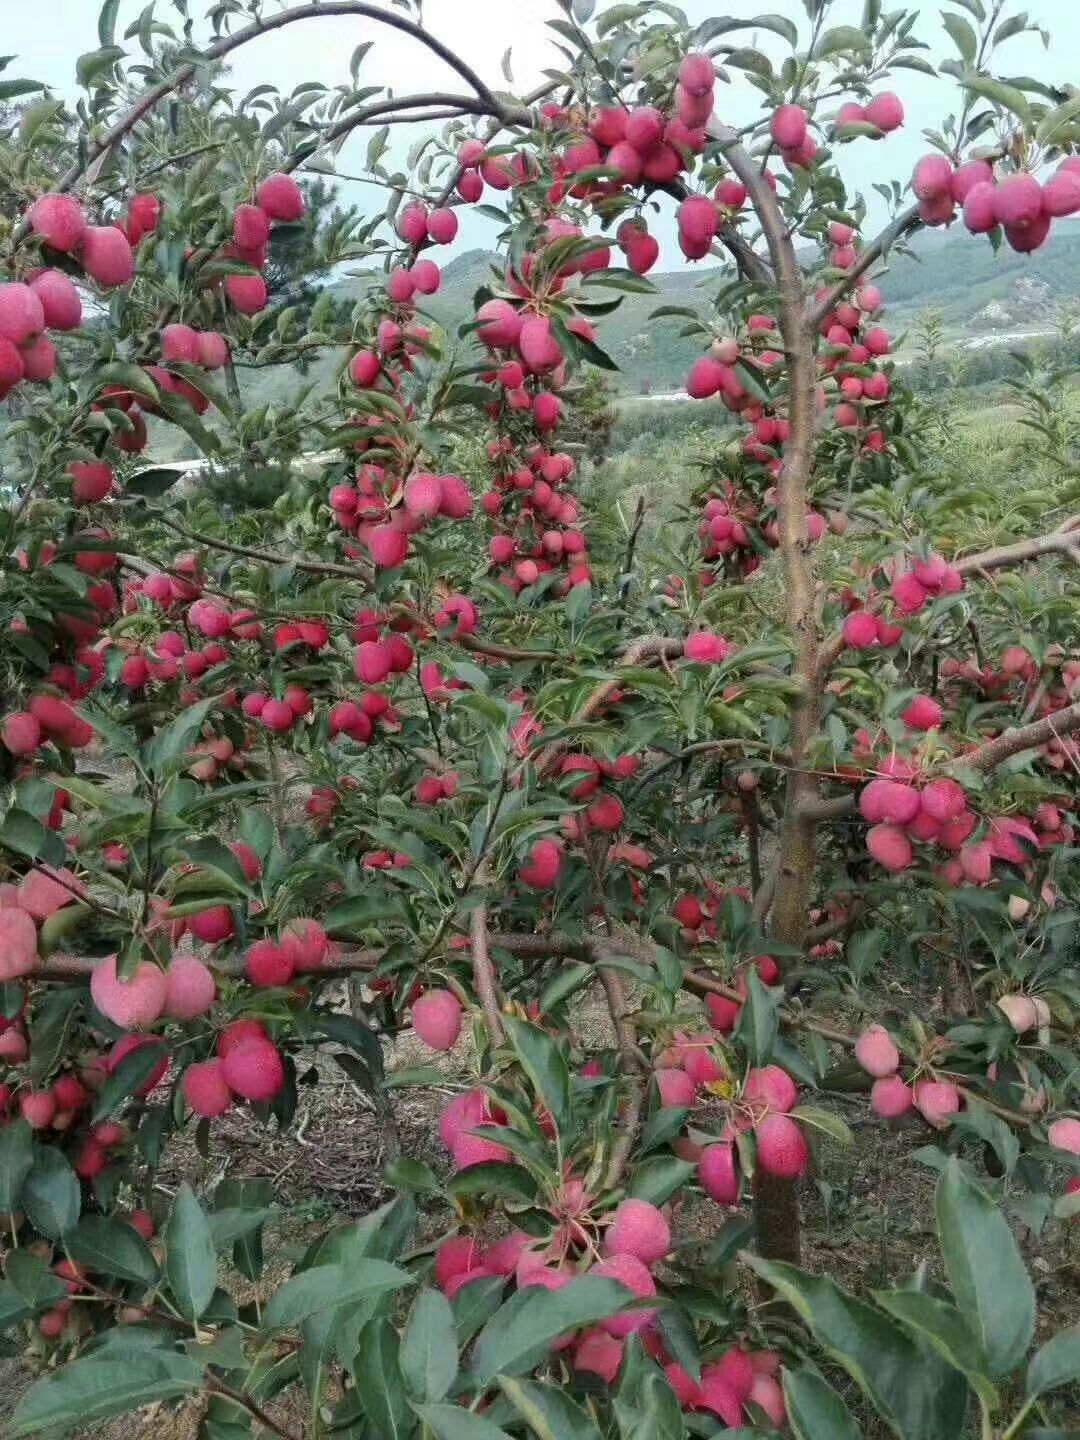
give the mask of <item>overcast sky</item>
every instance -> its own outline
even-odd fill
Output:
[[[232,57],[233,84],[241,93],[257,84],[272,83],[287,92],[304,81],[318,80],[331,85],[348,79],[348,59],[361,40],[376,41],[364,63],[360,83],[389,84],[400,94],[442,89],[461,91],[464,83],[436,57],[409,38],[369,20],[333,18],[298,24],[249,44]],[[561,64],[545,22],[564,14],[554,0],[426,0],[423,20],[430,31],[465,56],[492,88],[507,88],[499,63],[509,48],[515,90],[524,92],[542,82],[544,69]],[[79,53],[96,48],[98,0],[0,0],[0,50],[19,57],[5,73],[39,80],[74,95],[74,64]],[[868,188],[876,179],[906,177],[925,147],[921,129],[938,125],[956,102],[957,86],[899,70],[889,84],[902,96],[908,114],[905,129],[878,144],[860,140],[846,148],[842,167],[851,184],[865,189],[871,206],[879,205]],[[1055,42],[1047,53],[1036,35],[1009,40],[1000,53],[999,73],[1035,75],[1053,82],[1080,82],[1077,39],[1080,0],[1029,0],[1022,6],[1011,3],[1008,14],[1024,7],[1032,21],[1050,28]],[[765,11],[787,15],[806,29],[802,0],[680,0],[692,23],[716,14],[750,18]],[[734,84],[717,88],[717,113],[738,125],[757,114],[760,95],[733,70]],[[955,54],[934,6],[924,11],[914,33],[929,43],[936,61]],[[362,167],[367,133],[363,131],[341,152],[340,169],[354,172]],[[485,243],[491,232],[481,217],[465,223],[456,247]],[[859,23],[862,0],[836,0],[830,23]],[[379,192],[357,185],[345,185],[342,194],[352,204],[378,203]],[[121,0],[118,34],[140,14],[146,0]],[[776,59],[786,51],[782,40],[761,31],[756,42]],[[157,0],[160,19],[180,22],[169,0]],[[679,264],[678,250],[667,237],[662,263]],[[203,0],[189,0],[192,15],[199,15]],[[751,32],[740,32],[738,39],[751,44]],[[598,13],[615,0],[598,0]]]

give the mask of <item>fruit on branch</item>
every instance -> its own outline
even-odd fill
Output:
[[[90,983],[90,993],[96,1008],[109,1020],[123,1029],[146,1029],[157,1021],[165,1009],[168,987],[165,973],[151,961],[138,961],[127,977],[119,976],[117,966],[118,957],[114,954],[104,958],[95,966]]]
[[[669,1226],[661,1211],[649,1202],[629,1197],[620,1203],[605,1234],[604,1247],[608,1255],[630,1255],[647,1267],[653,1267],[671,1250],[671,1235]]]
[[[460,1003],[452,992],[445,989],[434,989],[426,992],[413,1003],[410,1016],[414,1028],[420,1039],[432,1049],[443,1051],[452,1049],[460,1034],[462,1023],[462,1011]]]

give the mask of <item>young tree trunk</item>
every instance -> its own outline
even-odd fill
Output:
[[[778,871],[768,927],[770,937],[783,944],[800,945],[804,940],[815,865],[816,820],[806,811],[818,792],[816,777],[803,767],[820,720],[819,652],[815,577],[807,526],[807,489],[813,473],[815,374],[813,334],[808,321],[802,277],[781,209],[758,167],[727,127],[720,127],[728,161],[749,194],[767,243],[778,301],[779,321],[785,350],[789,435],[779,480],[780,559],[783,567],[787,626],[794,652],[792,674],[801,689],[792,715],[791,761],[778,844]],[[759,1253],[798,1263],[800,1250],[798,1198],[794,1184],[757,1175],[754,1208]]]

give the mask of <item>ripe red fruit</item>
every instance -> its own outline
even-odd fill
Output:
[[[739,1181],[733,1144],[721,1142],[709,1145],[705,1148],[698,1163],[698,1180],[705,1192],[719,1204],[732,1205],[737,1202],[739,1193]]]
[[[1080,211],[1080,175],[1073,171],[1060,169],[1042,186],[1042,203],[1043,211],[1046,216],[1057,218],[1071,215]]]
[[[285,1074],[283,1062],[277,1049],[268,1039],[246,1039],[231,1048],[223,1055],[224,1073],[226,1081],[233,1092],[250,1101],[267,1101],[277,1095],[284,1084]]]
[[[146,1210],[135,1209],[127,1217],[128,1222],[144,1240],[149,1241],[153,1236],[156,1228],[152,1217]]]
[[[887,1031],[880,1025],[870,1025],[857,1039],[854,1052],[856,1059],[860,1065],[868,1074],[877,1079],[881,1079],[893,1074],[898,1068],[900,1059],[898,1051]]]
[[[804,1172],[809,1162],[809,1153],[798,1124],[787,1115],[778,1113],[770,1113],[754,1129],[757,1151],[757,1162],[765,1172],[778,1178],[794,1179]]]
[[[720,1033],[726,1034],[731,1032],[737,1022],[741,1007],[738,1003],[726,997],[713,994],[705,996],[705,1005],[710,1025]]]
[[[1006,177],[997,186],[994,192],[994,212],[996,221],[1002,225],[1022,227],[1031,225],[1042,217],[1043,207],[1042,189],[1035,177],[1025,173],[1016,173]]]
[[[949,1082],[938,1082],[930,1080],[920,1080],[915,1083],[913,1090],[914,1105],[926,1121],[935,1129],[946,1129],[951,1118],[960,1109],[960,1096],[956,1086]]]
[[[231,910],[224,904],[210,907],[187,918],[187,926],[191,933],[204,943],[214,945],[232,937],[234,926]]]
[[[528,859],[519,867],[518,878],[521,883],[534,890],[546,890],[555,885],[560,871],[562,852],[559,843],[550,839],[540,839],[534,843],[529,852]]]
[[[247,1042],[256,1040],[269,1043],[266,1032],[261,1022],[250,1018],[243,1018],[235,1021],[226,1026],[219,1034],[216,1044],[216,1052],[223,1060],[230,1051]]]
[[[427,236],[435,244],[442,245],[452,243],[458,233],[458,220],[454,210],[447,208],[439,208],[431,211],[428,215],[426,221]]]
[[[428,259],[422,259],[415,262],[410,272],[416,292],[423,295],[431,295],[438,291],[441,279],[441,274],[438,266],[432,261]]]
[[[219,1058],[214,1057],[191,1065],[185,1070],[181,1083],[181,1091],[185,1100],[196,1115],[206,1118],[218,1117],[228,1110],[232,1102],[232,1093],[225,1077],[225,1063]]]
[[[216,997],[216,985],[212,974],[206,965],[194,956],[185,954],[173,956],[165,973],[166,993],[163,1013],[170,1018],[185,1022],[204,1014],[209,1010]]]
[[[160,351],[163,362],[167,364],[178,361],[194,365],[200,364],[199,335],[195,330],[185,324],[172,324],[165,327],[161,333]]]
[[[42,729],[37,719],[31,713],[24,711],[16,711],[6,716],[0,726],[0,741],[12,755],[23,756],[33,753],[42,742]]]
[[[711,56],[700,52],[690,52],[682,59],[678,71],[678,83],[692,96],[703,96],[711,94],[715,85],[716,75]]]
[[[256,190],[256,203],[270,220],[286,223],[295,223],[303,217],[305,205],[302,190],[292,176],[281,173],[273,173],[262,182]]]
[[[30,343],[22,347],[21,354],[25,379],[33,383],[47,383],[55,373],[57,361],[57,351],[46,335],[40,334]]]
[[[867,848],[874,859],[886,869],[893,872],[899,872],[909,867],[914,859],[911,843],[903,831],[894,825],[881,824],[870,829],[867,835]]]
[[[90,982],[91,998],[101,1014],[123,1029],[139,1029],[152,1025],[162,1014],[166,1003],[167,984],[164,972],[152,962],[140,960],[129,977],[122,979],[117,975],[117,955],[104,957],[95,967]]]
[[[962,786],[956,780],[946,777],[931,781],[921,793],[920,804],[923,811],[939,823],[945,823],[957,819],[965,809],[966,799]]]
[[[665,122],[660,112],[652,106],[640,106],[631,111],[627,117],[624,129],[625,141],[642,156],[660,140],[663,134]]]
[[[788,104],[778,107],[770,120],[770,134],[774,143],[782,149],[798,150],[807,138],[807,114],[799,105]]]
[[[875,616],[864,610],[854,611],[846,617],[842,629],[843,638],[846,644],[855,649],[868,649],[877,642],[877,621]]]
[[[264,939],[253,943],[246,952],[244,965],[245,975],[252,984],[261,987],[278,987],[287,985],[292,978],[294,971],[294,961],[283,947]]]
[[[457,1277],[479,1268],[484,1262],[483,1253],[478,1243],[470,1236],[449,1236],[436,1247],[434,1262],[434,1278],[437,1287],[445,1293],[450,1282]]]
[[[704,920],[704,913],[696,896],[689,894],[679,896],[672,908],[672,913],[675,919],[686,929],[695,930],[701,927]]]
[[[439,513],[443,498],[442,484],[438,476],[429,473],[419,472],[408,479],[404,488],[404,502],[409,514],[421,520],[430,519]]]
[[[940,705],[929,696],[916,695],[901,713],[901,719],[909,729],[925,731],[939,727],[942,719],[942,710]]]
[[[585,813],[585,820],[591,828],[607,832],[615,832],[622,823],[624,816],[624,807],[619,799],[612,795],[602,795],[589,806]]]
[[[605,1235],[605,1250],[610,1255],[630,1255],[648,1267],[653,1266],[669,1252],[671,1247],[671,1236],[668,1224],[660,1210],[649,1202],[629,1197],[619,1205],[615,1212],[613,1220]]]
[[[450,991],[443,989],[428,990],[416,1000],[411,1009],[411,1018],[414,1029],[421,1040],[435,1050],[450,1050],[456,1042],[461,1031],[462,1011],[460,1003]]]
[[[27,217],[32,230],[41,237],[50,248],[67,253],[73,252],[81,241],[86,229],[86,223],[81,204],[70,195],[49,193],[40,197],[29,209]]]
[[[86,273],[99,284],[107,288],[113,288],[131,281],[134,273],[134,258],[130,244],[124,234],[113,226],[99,227],[89,226],[82,237],[81,260]]]
[[[261,275],[232,274],[225,278],[224,287],[228,301],[237,312],[244,315],[255,315],[265,308],[268,300],[268,290],[265,281]]]
[[[561,348],[551,333],[550,322],[546,317],[535,317],[525,320],[521,327],[517,342],[519,352],[524,363],[533,373],[540,374],[548,372],[560,364],[563,358]]]
[[[865,108],[866,120],[887,134],[903,126],[904,116],[904,108],[898,97],[893,92],[883,92],[873,98]]]
[[[233,239],[238,251],[259,252],[268,241],[270,228],[269,220],[264,210],[257,206],[242,204],[234,211],[232,227]]]
[[[0,334],[17,346],[22,346],[44,329],[45,321],[42,303],[30,285],[12,282],[0,285]]]
[[[876,1080],[870,1091],[871,1105],[875,1113],[886,1119],[896,1118],[910,1110],[914,1102],[911,1088],[895,1073]]]
[[[1070,1117],[1065,1117],[1052,1122],[1048,1128],[1047,1136],[1049,1144],[1054,1148],[1058,1148],[1073,1155],[1080,1155],[1080,1120]]]
[[[654,1077],[659,1095],[661,1108],[688,1107],[693,1105],[696,1095],[696,1087],[691,1077],[683,1069],[669,1068],[655,1070]]]
[[[46,269],[37,274],[30,282],[30,286],[42,307],[46,327],[52,330],[69,331],[79,327],[82,317],[82,307],[78,291],[68,276],[61,271],[53,269]]]
[[[762,1102],[772,1111],[786,1113],[794,1107],[797,1099],[797,1087],[791,1077],[780,1067],[773,1063],[762,1067],[752,1068],[748,1073],[742,1094],[743,1102],[759,1107]]]
[[[477,332],[478,338],[485,344],[494,349],[508,349],[517,343],[523,324],[523,318],[507,300],[493,299],[481,305],[477,312],[478,327]]]
[[[931,202],[944,197],[951,197],[951,187],[953,175],[953,169],[948,159],[939,154],[931,154],[920,159],[915,166],[912,178],[912,188],[917,200]]]
[[[106,498],[111,492],[113,484],[113,470],[111,465],[102,461],[75,461],[69,465],[68,472],[72,479],[72,499],[79,504],[96,503]]]
[[[51,1090],[25,1092],[19,1099],[19,1114],[33,1130],[42,1130],[50,1126],[57,1112],[57,1102]]]
[[[614,1382],[621,1363],[624,1346],[624,1342],[599,1327],[594,1327],[583,1332],[574,1349],[572,1366],[576,1372],[585,1371],[596,1375],[609,1386]]]
[[[375,526],[368,536],[368,548],[374,563],[378,569],[394,569],[403,564],[408,554],[408,534],[390,524]]]

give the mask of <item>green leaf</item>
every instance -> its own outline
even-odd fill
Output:
[[[962,17],[952,13],[942,12],[942,19],[944,26],[957,48],[962,60],[968,65],[975,65],[978,49],[978,38],[972,25]]]
[[[464,1195],[476,1194],[496,1196],[518,1201],[530,1201],[536,1198],[538,1187],[537,1182],[527,1170],[513,1163],[496,1161],[472,1165],[455,1173],[446,1183],[447,1193],[455,1198]]]
[[[963,1373],[991,1409],[996,1409],[1000,1402],[996,1391],[986,1376],[986,1359],[976,1338],[958,1309],[951,1303],[918,1290],[875,1291],[874,1300],[906,1328],[921,1336],[955,1369]]]
[[[501,1304],[505,1282],[502,1276],[485,1276],[468,1282],[458,1288],[451,1300],[458,1346],[462,1350]]]
[[[438,1404],[419,1407],[417,1412],[422,1420],[434,1433],[438,1440],[511,1440],[506,1432],[482,1416],[452,1404]]]
[[[354,1381],[372,1434],[386,1440],[404,1440],[416,1430],[416,1419],[408,1403],[399,1357],[400,1343],[396,1330],[385,1318],[379,1317],[366,1324],[360,1334],[357,1351],[352,1369]]]
[[[805,1367],[795,1371],[784,1368],[782,1378],[788,1421],[796,1440],[844,1440],[862,1440],[861,1432],[840,1395],[815,1371]]]
[[[115,39],[115,29],[120,0],[105,0],[100,13],[98,23],[99,42],[101,46],[112,46]]]
[[[792,1117],[814,1130],[822,1132],[838,1143],[845,1145],[854,1144],[853,1133],[843,1119],[835,1113],[811,1106],[799,1105],[791,1112]]]
[[[208,1219],[188,1183],[184,1181],[177,1193],[163,1235],[166,1250],[165,1273],[180,1310],[189,1318],[197,1320],[207,1308],[214,1293],[217,1273],[217,1259]]]
[[[563,1137],[568,1136],[570,1123],[570,1075],[566,1059],[556,1039],[535,1025],[507,1016],[504,1021],[511,1042],[537,1094],[551,1114],[558,1132]]]
[[[954,1440],[962,1431],[968,1392],[962,1377],[924,1345],[917,1342],[880,1310],[847,1294],[828,1277],[809,1275],[788,1264],[770,1261],[745,1252],[742,1259],[785,1298],[831,1357],[850,1374],[879,1412],[903,1440]]]
[[[141,1045],[129,1051],[121,1060],[96,1095],[92,1111],[93,1122],[100,1121],[112,1113],[140,1087],[166,1055],[165,1047],[159,1043]]]
[[[294,1325],[311,1315],[326,1309],[344,1306],[373,1295],[397,1290],[415,1282],[412,1277],[396,1266],[380,1260],[365,1259],[353,1264],[319,1265],[295,1275],[275,1293],[263,1312],[263,1328],[278,1329]]]
[[[820,60],[835,54],[860,52],[870,47],[870,37],[855,26],[843,25],[832,28],[822,34],[814,49],[814,58]]]
[[[149,1405],[199,1392],[203,1385],[203,1367],[185,1356],[157,1349],[141,1354],[137,1365],[128,1360],[87,1358],[74,1361],[57,1372],[40,1380],[27,1392],[4,1431],[8,1440],[55,1427],[84,1429],[101,1420]]]
[[[78,1222],[81,1209],[81,1193],[78,1181],[67,1159],[59,1149],[53,1146],[44,1146],[37,1149],[32,1167],[24,1182],[21,1203],[24,1211],[35,1228],[50,1239],[57,1239],[73,1229]]]
[[[1072,1327],[1055,1335],[1035,1353],[1028,1365],[1026,1383],[1026,1395],[1033,1399],[1051,1390],[1080,1379],[1080,1327]]]
[[[48,1308],[67,1297],[67,1289],[60,1277],[52,1273],[45,1258],[24,1249],[8,1251],[4,1263],[4,1272],[11,1289],[15,1292],[24,1307],[35,1313]]]
[[[33,1130],[21,1116],[0,1127],[0,1213],[8,1214],[20,1208],[20,1198],[24,1182],[33,1164]]]
[[[663,1204],[682,1187],[695,1171],[695,1164],[672,1155],[659,1155],[648,1159],[636,1167],[627,1185],[627,1195],[658,1206]]]
[[[420,1402],[438,1402],[446,1396],[458,1372],[458,1357],[454,1317],[450,1302],[438,1290],[424,1289],[417,1295],[402,1337],[400,1356],[401,1369],[410,1398]]]
[[[965,1176],[957,1159],[953,1156],[939,1181],[936,1194],[937,1221],[943,1256],[952,1289],[960,1309],[984,1348],[990,1376],[1003,1375],[1020,1364],[1032,1340],[1035,1320],[1034,1291],[1010,1227],[991,1198]]]
[[[86,1215],[67,1239],[67,1248],[72,1258],[86,1265],[91,1271],[150,1286],[156,1283],[159,1273],[157,1264],[145,1241],[130,1223],[97,1215]]]
[[[162,770],[172,762],[185,755],[212,708],[218,703],[215,697],[210,697],[182,710],[167,727],[158,732],[145,748],[145,763],[148,771],[153,772]]]
[[[180,469],[161,466],[156,466],[138,472],[127,479],[124,484],[125,494],[141,496],[148,499],[158,499],[169,491],[186,472]]]
[[[495,1376],[520,1374],[532,1368],[546,1353],[552,1341],[568,1331],[605,1319],[621,1311],[631,1300],[629,1292],[615,1282],[598,1277],[582,1276],[557,1291],[548,1291],[533,1287],[517,1292],[490,1319],[477,1340],[472,1363],[473,1377],[478,1384],[487,1386]]]
[[[601,1440],[600,1432],[595,1422],[565,1391],[551,1384],[515,1379],[503,1376],[499,1378],[500,1388],[539,1440]]]
[[[1029,102],[1021,90],[988,76],[973,75],[963,77],[961,83],[964,88],[1003,107],[1017,116],[1026,127],[1030,123],[1031,115]]]

